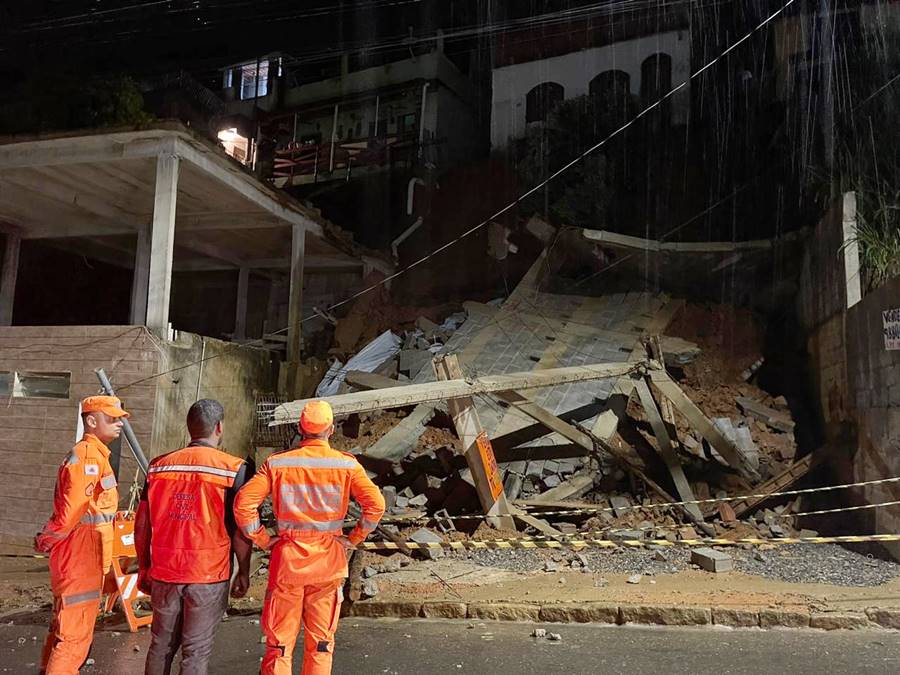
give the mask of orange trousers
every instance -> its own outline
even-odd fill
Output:
[[[54,547],[50,555],[50,569],[51,585],[54,596],[53,619],[42,653],[41,668],[48,675],[76,675],[89,653],[104,584],[102,536],[97,530],[80,526],[65,540]]]
[[[321,584],[297,586],[284,585],[274,577],[270,577],[261,623],[266,640],[266,648],[261,667],[261,675],[291,675],[293,650],[302,624],[305,636],[304,641],[303,675],[331,675],[334,639],[339,618],[344,580],[339,579]]]
[[[87,657],[91,647],[95,622],[99,611],[100,589],[99,584],[96,591],[83,594],[91,598],[78,602],[72,602],[60,597],[54,597],[53,618],[43,649],[40,668],[48,675],[76,675]]]

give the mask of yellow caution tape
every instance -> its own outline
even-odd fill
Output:
[[[676,542],[664,539],[642,540],[621,540],[615,541],[589,538],[560,540],[527,537],[479,541],[457,541],[422,543],[412,541],[396,542],[363,542],[356,547],[361,550],[398,550],[402,547],[414,550],[441,549],[473,550],[480,549],[506,549],[569,548],[573,549],[594,548],[645,548],[650,546],[667,547],[688,547],[711,546],[814,544],[880,542],[900,542],[900,534],[874,534],[823,537],[747,538],[732,539],[718,538],[686,539]]]

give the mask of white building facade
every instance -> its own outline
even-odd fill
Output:
[[[601,46],[578,50],[566,54],[496,67],[492,72],[491,149],[503,149],[512,141],[524,137],[529,125],[543,123],[556,101],[572,99],[584,95],[620,95],[624,90],[639,99],[642,109],[690,77],[691,46],[689,30],[673,30]],[[667,107],[668,123],[674,125],[686,124],[690,107],[690,92],[687,86],[671,97]]]

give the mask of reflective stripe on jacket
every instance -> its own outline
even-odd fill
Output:
[[[195,445],[156,458],[150,463],[146,487],[152,533],[150,575],[155,580],[171,583],[213,583],[226,580],[230,574],[231,538],[226,526],[226,491],[232,487],[244,460],[208,446]]]
[[[93,579],[98,572],[106,573],[111,565],[113,529],[112,523],[118,507],[118,495],[116,479],[109,462],[110,450],[93,434],[86,433],[81,441],[74,446],[59,468],[55,490],[53,514],[39,535],[39,541],[43,542],[42,549],[50,550],[51,583],[55,593],[64,593],[73,583],[78,586],[82,577]]]
[[[261,547],[268,546],[269,538],[259,519],[258,507],[269,494],[281,541],[291,544],[291,553],[275,551],[272,556],[285,556],[296,560],[297,566],[287,564],[286,568],[296,583],[301,576],[303,583],[319,583],[346,575],[346,557],[341,546],[333,538],[341,534],[350,498],[358,502],[362,510],[361,518],[348,537],[353,544],[359,543],[376,527],[384,512],[384,498],[353,455],[332,449],[326,440],[312,439],[303,441],[299,447],[272,455],[253,478],[238,493],[235,503],[235,519],[241,531]]]

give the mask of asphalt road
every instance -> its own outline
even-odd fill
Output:
[[[561,643],[531,638],[532,624],[454,621],[344,619],[340,626],[334,674],[434,675],[468,673],[567,675],[586,673],[649,675],[684,673],[694,675],[780,674],[805,675],[832,673],[897,675],[900,671],[900,633],[873,631],[851,632],[781,631],[623,627],[580,625],[544,625],[562,636]],[[210,673],[256,673],[263,648],[259,641],[259,627],[251,617],[232,617],[220,627]],[[85,675],[141,674],[149,637],[146,629],[136,636],[104,629],[97,632],[92,656],[97,663],[82,670]],[[37,625],[1,625],[0,630],[0,672],[21,674],[34,673],[45,629]],[[296,653],[295,672],[299,674],[301,653]]]

